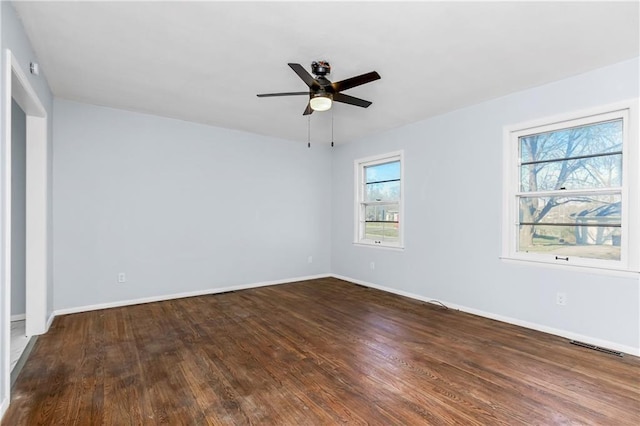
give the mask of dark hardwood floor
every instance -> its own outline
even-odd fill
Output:
[[[40,337],[14,388],[11,405],[1,425],[153,425],[157,424],[222,425],[329,425],[333,424],[426,425],[450,424],[469,425],[550,425],[555,424],[640,425],[640,358],[626,355],[622,358],[571,345],[564,339],[328,278],[262,288],[69,315],[56,318],[49,333]]]

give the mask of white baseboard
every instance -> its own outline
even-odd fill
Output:
[[[26,318],[26,314],[22,313],[24,314],[21,314],[11,315],[10,320],[11,322],[16,321],[25,320]]]
[[[287,279],[269,281],[246,284],[220,288],[214,288],[189,292],[162,295],[136,299],[126,300],[90,305],[68,308],[59,309],[54,311],[47,325],[47,330],[55,316],[112,308],[133,305],[163,301],[182,298],[206,295],[269,286],[296,282],[330,277],[330,274],[320,274],[318,275],[306,276]]]
[[[44,333],[48,332],[49,329],[52,323],[55,318],[55,312],[51,312],[51,313],[48,318],[45,326],[45,330]]]
[[[471,314],[539,331],[569,339],[578,341],[640,357],[640,347],[637,348],[632,346],[622,345],[617,343],[572,332],[518,319],[483,311],[477,309],[455,304],[440,300],[440,302],[444,303],[447,307]],[[429,303],[433,303],[435,299],[403,291],[336,274],[331,274],[332,277],[357,284]]]

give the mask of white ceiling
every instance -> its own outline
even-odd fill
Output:
[[[286,91],[304,91],[307,87],[286,64],[295,61],[309,70],[312,60],[328,60],[332,66],[332,82],[375,70],[383,79],[344,92],[374,102],[368,109],[336,103],[333,109],[336,143],[346,142],[509,93],[557,80],[639,55],[639,2],[372,2],[14,2],[55,97],[143,112],[304,142],[307,138],[307,117],[301,116],[308,100],[302,96],[257,99],[256,94]],[[331,141],[331,111],[311,115],[311,142]]]

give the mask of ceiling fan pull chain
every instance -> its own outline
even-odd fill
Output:
[[[311,145],[310,144],[310,120],[311,116],[309,114],[308,119],[308,147],[309,149]]]
[[[333,111],[334,111],[332,108],[331,112],[332,118],[331,116],[332,121],[331,126],[331,147],[335,146],[334,145],[334,115]]]

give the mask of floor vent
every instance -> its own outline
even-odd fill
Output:
[[[618,351],[616,351],[609,349],[600,347],[590,344],[577,341],[573,340],[570,341],[571,344],[594,350],[608,354],[623,357],[623,353]]]

